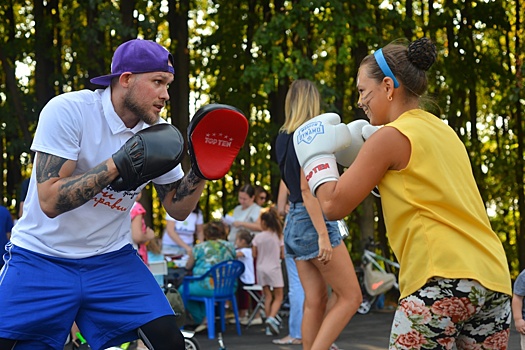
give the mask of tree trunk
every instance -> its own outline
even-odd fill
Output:
[[[525,151],[524,145],[525,135],[523,128],[522,103],[520,99],[518,98],[515,103],[516,112],[515,119],[517,142],[517,151],[519,156],[516,159],[516,179],[518,199],[518,214],[519,222],[516,223],[516,228],[518,248],[518,255],[520,271],[525,269],[525,191],[524,187],[525,177],[524,173],[525,163],[523,155]],[[523,70],[523,54],[521,51],[521,46],[520,35],[521,31],[520,14],[520,1],[516,1],[516,18],[515,53],[517,58],[516,63],[516,90],[521,92],[523,100],[523,77],[521,73]]]
[[[40,110],[58,91],[53,90],[53,76],[55,64],[53,59],[54,53],[57,49],[54,42],[56,38],[55,28],[59,21],[59,13],[53,13],[53,4],[57,5],[55,1],[34,0],[35,35],[35,59],[36,63],[35,74],[35,86],[37,102],[36,110]]]
[[[189,34],[188,23],[189,0],[180,0],[176,1],[169,1],[169,12],[168,16],[170,37],[174,39],[170,49],[174,58],[174,62],[175,78],[169,89],[170,97],[170,105],[171,121],[181,132],[186,140],[187,135],[186,131],[189,124],[189,99],[190,89],[189,85],[190,65],[188,47]],[[190,163],[189,157],[185,157],[182,165],[185,171],[189,171]]]

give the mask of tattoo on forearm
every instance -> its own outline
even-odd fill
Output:
[[[159,199],[162,203],[166,198],[167,194],[175,189],[177,194],[170,200],[174,203],[180,201],[187,196],[193,194],[197,188],[197,185],[203,180],[197,176],[195,174],[191,169],[186,176],[182,179],[170,184],[162,185],[154,184]]]
[[[70,177],[59,180],[59,185],[56,209],[61,212],[65,212],[77,208],[90,200],[111,182],[107,172],[107,167],[105,163],[102,163],[84,174]],[[60,178],[59,173],[64,164],[67,162],[67,159],[44,153],[39,153],[37,157],[37,162],[36,177],[39,184],[54,178]]]
[[[173,198],[173,202],[180,201],[185,197],[194,193],[197,187],[198,183],[202,181],[202,179],[195,175],[195,174],[191,169],[186,176],[182,180],[182,181],[177,189],[175,197]]]
[[[90,200],[111,182],[107,173],[107,167],[105,163],[102,163],[86,173],[82,175],[73,177],[66,181],[59,189],[59,195],[57,203],[57,210],[63,212],[71,210],[82,205]]]
[[[178,187],[182,180],[179,180],[173,183],[164,185],[154,184],[154,186],[157,192],[158,197],[161,202],[163,202],[168,192],[172,191]]]

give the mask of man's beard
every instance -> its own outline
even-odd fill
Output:
[[[126,95],[123,102],[125,108],[127,109],[137,116],[148,125],[153,125],[157,123],[160,117],[157,115],[154,117],[151,116],[151,113],[149,113],[142,107],[135,102],[135,90],[133,87]]]

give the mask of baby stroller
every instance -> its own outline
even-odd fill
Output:
[[[397,286],[396,276],[392,273],[389,273],[383,270],[378,270],[373,268],[373,264],[369,262],[362,269],[356,269],[361,287],[363,298],[362,302],[358,309],[358,314],[366,314],[369,312],[379,296],[384,293]]]
[[[356,271],[362,292],[363,301],[357,311],[360,314],[367,314],[370,310],[380,295],[388,291],[393,288],[398,289],[397,277],[394,273],[388,272],[385,268],[393,269],[393,271],[398,271],[400,267],[399,263],[389,259],[379,254],[371,248],[377,245],[371,237],[365,247],[362,257],[362,265],[356,267]]]

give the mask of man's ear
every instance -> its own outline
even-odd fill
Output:
[[[124,86],[122,87],[127,87],[129,86],[132,74],[131,72],[125,72],[120,75],[119,80],[120,85]]]

